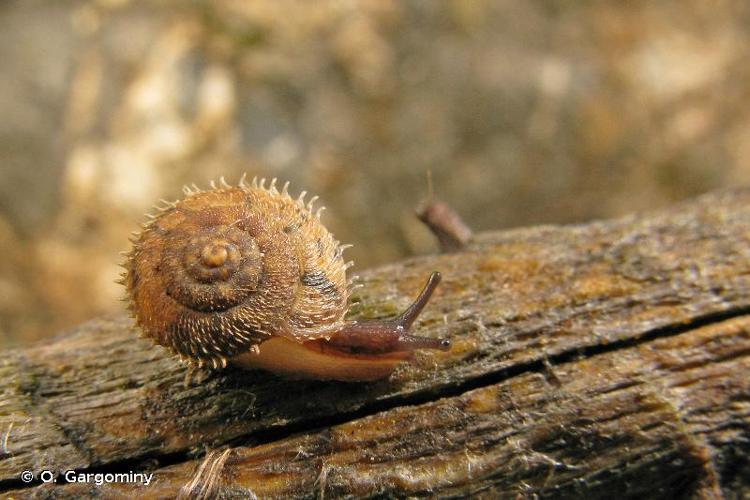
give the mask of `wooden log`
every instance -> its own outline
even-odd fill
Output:
[[[77,497],[84,494],[165,496],[222,494],[259,497],[480,496],[491,498],[522,495],[585,497],[743,496],[750,485],[750,189],[708,195],[657,214],[565,227],[542,227],[479,235],[461,253],[413,259],[367,272],[354,316],[375,317],[391,315],[408,303],[431,270],[441,270],[445,279],[417,325],[418,334],[451,337],[455,347],[448,353],[421,352],[413,365],[404,365],[388,381],[366,384],[284,380],[265,373],[230,370],[186,376],[186,370],[163,350],[137,338],[130,319],[119,317],[93,320],[43,345],[6,353],[1,368],[0,429],[4,429],[0,473],[0,485],[9,496],[50,495]],[[85,473],[154,472],[150,486],[127,484],[23,484],[18,477],[24,469],[38,474],[42,469]]]

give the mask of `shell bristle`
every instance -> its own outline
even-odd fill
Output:
[[[303,190],[299,195],[296,201],[297,205],[301,208],[304,208],[305,204],[304,202],[304,198],[308,192]]]
[[[354,245],[351,244],[346,244],[342,245],[338,245],[335,252],[335,258],[338,259],[342,257],[344,252],[349,248],[350,248]]]
[[[309,200],[306,206],[307,210],[310,212],[312,212],[313,206],[315,202],[319,199],[319,196],[315,195]]]
[[[156,205],[153,207],[162,212],[169,210],[173,208],[177,205],[177,203],[162,198],[162,199],[158,200],[161,205]]]

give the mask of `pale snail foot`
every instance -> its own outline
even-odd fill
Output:
[[[257,353],[244,353],[231,359],[231,364],[250,369],[263,369],[294,378],[308,378],[347,381],[374,381],[388,377],[399,363],[410,359],[416,349],[431,349],[447,351],[451,348],[450,340],[421,337],[409,334],[409,329],[424,308],[441,279],[440,273],[433,272],[417,299],[400,315],[394,319],[361,321],[352,323],[337,331],[328,340],[320,339],[299,343],[278,335],[260,344]]]

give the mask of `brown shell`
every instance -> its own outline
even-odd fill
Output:
[[[349,294],[341,246],[320,222],[319,212],[312,214],[312,201],[305,206],[303,192],[297,200],[289,197],[286,184],[280,193],[273,182],[265,189],[263,181],[231,187],[222,181],[222,187],[205,190],[185,188],[186,198],[175,203],[167,203],[136,238],[125,263],[124,281],[130,297],[130,308],[144,334],[187,360],[200,365],[225,366],[228,359],[249,350],[274,335],[282,335],[298,342],[325,337],[342,326],[347,307]]]

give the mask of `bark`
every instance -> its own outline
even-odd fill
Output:
[[[750,489],[750,189],[712,194],[655,214],[567,227],[540,227],[479,235],[459,253],[413,259],[366,272],[353,315],[367,318],[392,315],[410,302],[431,270],[442,270],[444,280],[414,329],[421,335],[451,337],[455,347],[448,353],[420,352],[413,364],[403,366],[387,381],[365,384],[285,380],[266,373],[234,370],[190,373],[163,350],[138,337],[128,317],[95,319],[46,344],[6,353],[0,371],[1,486],[9,496],[147,495],[151,497],[198,496],[317,497],[422,496],[545,497],[741,497]],[[18,477],[22,471],[154,472],[150,486],[127,484],[23,484]]]

